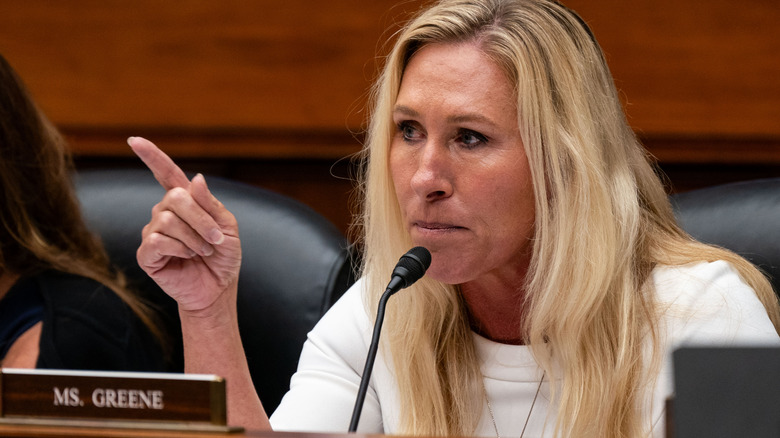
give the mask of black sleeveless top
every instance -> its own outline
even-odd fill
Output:
[[[8,348],[19,335],[38,321],[43,321],[37,368],[122,371],[165,371],[166,364],[160,345],[147,328],[123,301],[107,287],[91,279],[55,271],[48,271],[32,277],[23,278],[16,282],[0,302],[0,333],[4,356]]]
[[[42,321],[44,313],[44,305],[42,297],[35,288],[24,287],[16,287],[15,284],[0,301],[0,362],[4,359],[13,343],[25,332],[37,323]]]

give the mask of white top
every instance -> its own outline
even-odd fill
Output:
[[[664,437],[664,402],[673,392],[671,353],[676,347],[684,345],[765,345],[780,346],[780,339],[753,290],[744,283],[728,263],[721,262],[699,263],[676,267],[658,267],[652,273],[659,303],[667,309],[659,325],[660,338],[664,345],[665,358],[654,391],[648,395],[646,410],[653,424],[653,437]],[[361,297],[363,282],[359,280],[333,307],[310,333],[302,351],[298,369],[291,381],[291,387],[270,419],[274,430],[330,432],[347,432],[370,341],[373,323],[366,314]],[[480,360],[486,389],[501,436],[519,436],[527,417],[542,374],[527,347],[496,343],[474,334],[474,340]],[[391,434],[398,433],[399,411],[398,395],[389,360],[383,356],[380,348],[374,367],[368,392],[357,432]],[[542,385],[525,432],[526,437],[552,436],[555,418],[548,403],[549,387],[546,380]],[[495,437],[495,432],[486,404],[481,421],[474,435]]]

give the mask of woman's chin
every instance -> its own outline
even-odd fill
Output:
[[[438,264],[434,261],[431,266],[426,272],[425,276],[442,283],[454,285],[464,283],[470,279],[465,275],[465,269],[461,266],[448,266],[440,263]]]

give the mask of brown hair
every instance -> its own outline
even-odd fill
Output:
[[[11,273],[24,277],[52,269],[93,279],[109,287],[132,309],[158,339],[163,338],[149,308],[143,304],[137,296],[127,289],[126,281],[122,273],[113,268],[99,238],[89,230],[83,219],[71,180],[72,158],[63,137],[37,106],[18,75],[4,57],[0,54],[0,274]]]

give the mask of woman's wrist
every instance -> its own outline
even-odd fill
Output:
[[[179,307],[179,314],[185,343],[193,342],[203,346],[214,342],[225,345],[226,341],[232,338],[240,339],[237,321],[237,289],[235,285],[227,290],[223,291],[211,305],[205,308],[193,310]]]

